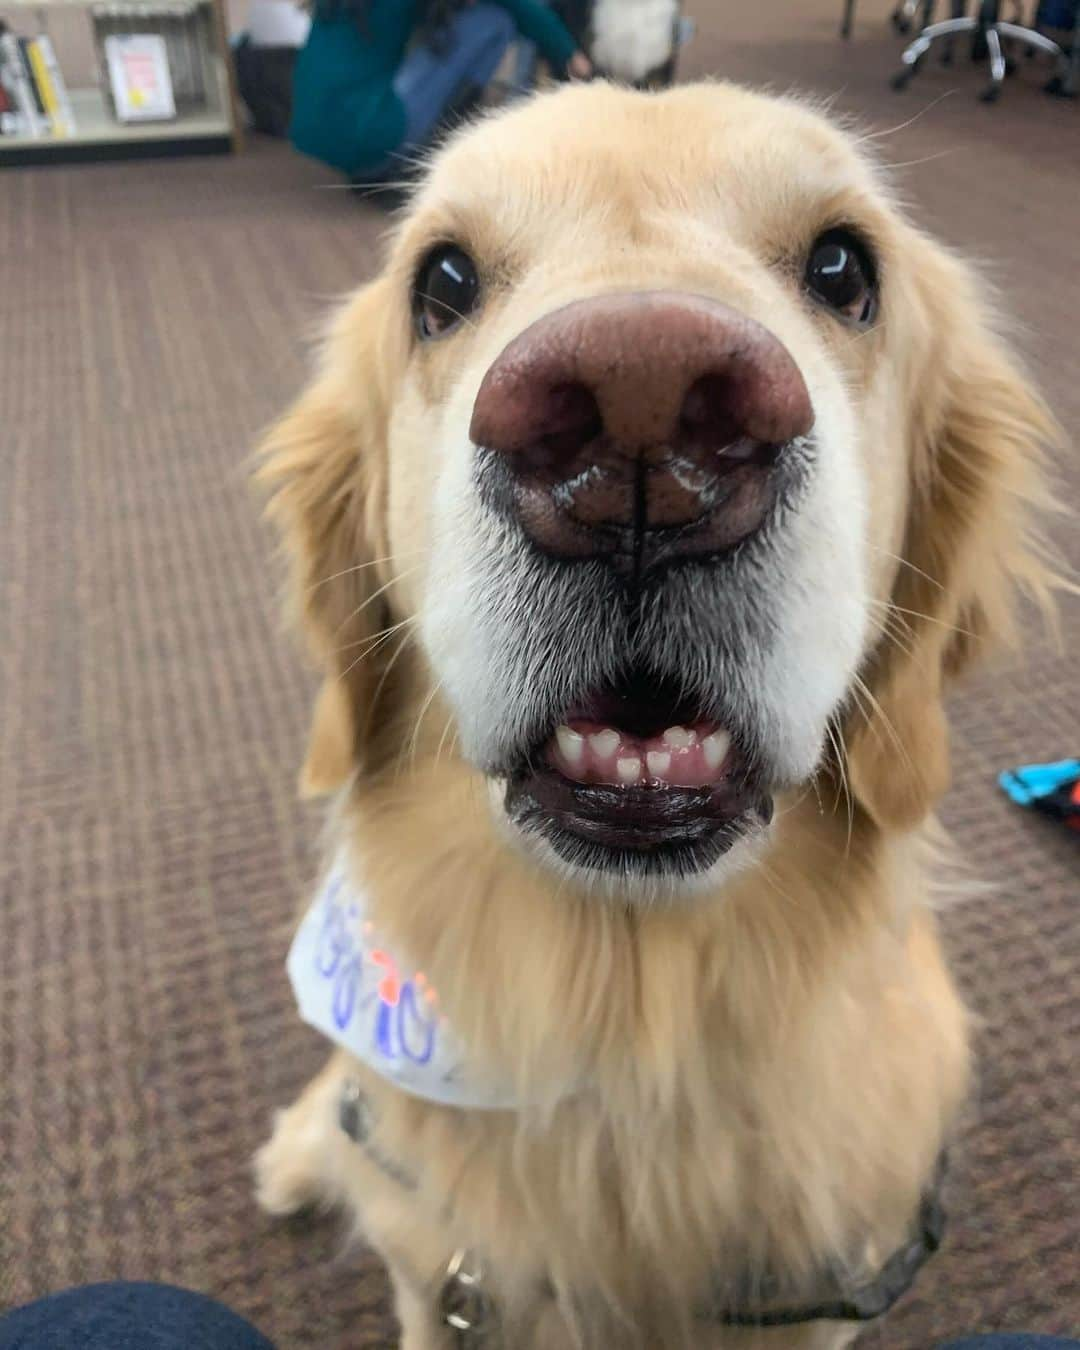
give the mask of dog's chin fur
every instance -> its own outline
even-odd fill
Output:
[[[1010,638],[1018,588],[1046,601],[1056,581],[1031,530],[1032,508],[1046,503],[1041,453],[1057,429],[1004,344],[969,269],[909,225],[854,142],[806,108],[717,85],[648,96],[591,86],[536,100],[461,137],[441,156],[397,235],[387,270],[339,311],[312,384],[267,437],[262,473],[290,563],[290,600],[324,676],[301,782],[309,794],[333,794],[332,846],[345,845],[377,930],[438,988],[440,1004],[477,1066],[513,1091],[518,1110],[454,1109],[405,1095],[340,1051],[279,1122],[258,1163],[260,1198],[275,1213],[314,1203],[345,1206],[390,1267],[407,1350],[442,1350],[435,1293],[453,1251],[476,1250],[513,1350],[838,1349],[852,1333],[829,1323],[747,1334],[694,1320],[703,1299],[773,1275],[790,1303],[811,1295],[821,1269],[874,1270],[904,1240],[967,1089],[967,1020],[943,963],[936,931],[932,812],[948,781],[945,692],[992,638]],[[657,277],[763,316],[803,369],[817,412],[814,473],[776,536],[695,587],[676,577],[649,625],[619,631],[685,654],[695,602],[707,631],[693,683],[730,702],[735,735],[754,740],[756,781],[777,798],[773,821],[698,873],[675,880],[579,866],[507,818],[503,773],[590,679],[607,676],[602,571],[547,570],[481,509],[466,426],[483,373],[511,338],[555,305]],[[799,271],[814,230],[856,225],[880,255],[882,323],[857,333],[807,303]],[[426,249],[459,238],[491,269],[483,306],[446,340],[418,345],[410,325],[409,287]],[[355,1145],[338,1127],[338,1094],[352,1077],[371,1099],[375,1147]],[[588,615],[588,642],[565,635],[576,614]]]

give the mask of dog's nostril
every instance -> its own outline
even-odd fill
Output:
[[[573,383],[553,388],[549,393],[547,424],[542,440],[549,449],[556,453],[570,453],[575,452],[599,436],[603,429],[603,422],[594,394],[582,384]]]
[[[594,394],[582,384],[573,381],[553,386],[545,392],[530,440],[520,447],[515,457],[520,466],[535,470],[559,468],[600,437],[604,429],[603,420]]]
[[[745,427],[736,407],[737,391],[728,377],[710,374],[698,378],[687,391],[679,415],[679,424],[683,439],[697,448],[715,451],[722,450],[745,435]]]

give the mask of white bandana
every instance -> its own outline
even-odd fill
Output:
[[[337,856],[301,924],[289,952],[287,968],[302,1018],[384,1078],[413,1095],[448,1105],[475,1108],[513,1108],[517,1103],[506,1087],[485,1083],[465,1069],[466,1053],[440,1010],[438,995],[422,971],[415,969],[399,950],[392,953],[378,938],[369,919],[365,894],[353,883],[344,849]]]

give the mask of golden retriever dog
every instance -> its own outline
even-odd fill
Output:
[[[933,808],[949,781],[945,694],[992,638],[1009,637],[1018,590],[1045,597],[1053,579],[1030,532],[1053,422],[998,335],[975,275],[906,219],[860,141],[803,104],[711,83],[650,95],[596,83],[543,96],[460,132],[438,155],[394,236],[386,268],[337,313],[312,382],[269,435],[261,467],[291,566],[291,600],[323,675],[302,787],[331,797],[325,869],[288,960],[301,1014],[337,1044],[326,1067],[279,1120],[257,1163],[259,1198],[269,1212],[342,1205],[389,1266],[406,1348],[840,1347],[899,1294],[937,1243],[936,1174],[968,1082],[968,1026],[938,946]]]

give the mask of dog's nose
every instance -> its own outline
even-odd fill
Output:
[[[544,550],[563,557],[607,557],[618,566],[640,568],[664,560],[722,552],[748,536],[764,521],[776,496],[776,469],[786,446],[812,429],[813,411],[805,382],[791,354],[766,327],[720,302],[690,294],[658,291],[614,294],[577,301],[540,319],[510,342],[486,373],[474,405],[470,436],[476,445],[495,453],[508,475],[514,507],[524,530]]]

